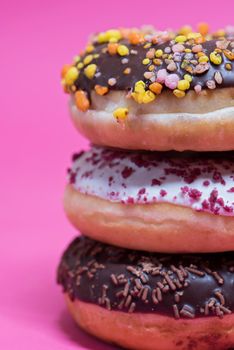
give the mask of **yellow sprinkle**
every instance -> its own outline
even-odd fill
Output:
[[[218,65],[222,63],[222,56],[214,51],[210,54],[210,61],[216,65]]]
[[[197,56],[200,57],[205,56],[205,53],[201,51],[197,53]]]
[[[158,49],[157,51],[156,49],[155,56],[157,58],[158,58],[162,57],[163,53],[164,52],[160,49]]]
[[[84,65],[86,65],[90,64],[93,59],[93,55],[89,54],[91,55],[87,55],[84,59],[83,61]]]
[[[124,56],[129,55],[129,50],[127,46],[123,45],[119,45],[117,49],[117,51],[120,56]]]
[[[113,42],[112,40],[115,40],[115,42],[120,40],[122,36],[119,30],[115,30],[114,29],[103,32],[102,32],[98,35],[97,40],[99,43],[103,43],[108,42],[111,40]]]
[[[180,80],[177,85],[178,89],[182,91],[188,90],[190,86],[190,84],[188,80],[184,79],[185,80]]]
[[[192,32],[192,28],[189,26],[185,26],[183,27],[179,30],[179,34],[183,35],[187,35]]]
[[[78,55],[73,58],[74,64],[77,64],[79,61],[80,63],[81,57]]]
[[[91,44],[89,45],[87,45],[86,50],[87,53],[89,53],[93,52],[94,48],[95,47]]]
[[[134,92],[138,92],[140,93],[145,91],[145,83],[141,80],[137,82],[136,81],[134,88]]]
[[[79,75],[78,69],[74,66],[69,69],[68,70],[66,74],[64,80],[65,78],[65,83],[68,85],[72,85],[78,77]]]
[[[153,71],[155,67],[154,65],[150,65],[148,68],[149,71]]]
[[[174,91],[173,89],[173,94],[178,98],[183,98],[185,96],[185,92],[177,89],[175,89]]]
[[[189,83],[192,82],[192,76],[189,74],[185,74],[184,77],[184,79],[188,81]]]
[[[193,51],[191,49],[187,48],[184,50],[186,53],[191,53]]]
[[[143,59],[142,63],[145,65],[149,64],[150,63],[150,59],[148,58],[144,58],[146,59]]]
[[[228,63],[226,63],[225,68],[230,71],[231,69],[232,71],[232,64]]]
[[[190,39],[197,39],[201,37],[201,34],[196,32],[190,32],[192,33],[188,33],[187,38]]]
[[[118,39],[114,37],[113,37],[109,39],[109,42],[112,43],[117,43],[118,41]]]
[[[148,43],[144,45],[144,49],[145,47],[146,49],[151,47],[153,45],[150,43]]]
[[[95,59],[99,57],[101,55],[97,54],[94,54],[93,56]]]
[[[158,58],[155,58],[153,61],[154,64],[157,65],[161,65],[162,64],[162,60]]]
[[[148,90],[144,93],[143,98],[143,103],[149,103],[155,100],[156,96],[155,95],[152,91]]]
[[[78,63],[77,67],[78,69],[82,69],[84,66],[85,65],[81,62],[79,63]]]
[[[118,109],[114,110],[113,115],[117,120],[125,120],[127,117],[129,112],[128,108],[124,108],[120,107],[121,108],[116,108]]]
[[[210,61],[209,60],[208,56],[204,55],[200,57],[199,56],[199,60],[198,58],[199,63],[206,62]]]
[[[179,36],[175,37],[175,41],[178,43],[184,43],[187,39],[188,38],[184,35],[177,35]]]
[[[91,64],[87,66],[84,71],[85,75],[90,79],[92,79],[93,78],[95,74],[97,69],[97,65],[95,64]]]

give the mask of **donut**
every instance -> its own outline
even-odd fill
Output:
[[[68,183],[65,191],[64,206],[67,217],[74,226],[86,235],[96,240],[126,248],[162,252],[213,252],[234,250],[234,152],[217,153],[169,152],[152,152],[140,151],[134,152],[98,147],[93,147],[89,150],[74,155],[72,165],[68,172]]]
[[[173,150],[182,151],[186,150],[199,151],[226,151],[234,149],[234,71],[233,63],[234,57],[234,29],[229,27],[216,33],[208,33],[208,28],[204,25],[199,32],[193,32],[190,28],[186,27],[176,32],[165,31],[161,32],[151,28],[139,29],[114,29],[94,35],[83,53],[75,58],[72,64],[64,66],[62,70],[62,84],[64,89],[70,96],[69,106],[73,122],[77,129],[96,145],[108,146],[126,149],[153,150],[164,151]]]
[[[70,245],[65,252],[58,267],[57,278],[58,283],[62,286],[69,311],[77,323],[86,331],[106,341],[117,344],[126,348],[140,350],[169,350],[173,349],[184,350],[191,349],[196,350],[231,349],[234,345],[234,252],[210,254],[176,255],[144,252],[124,249],[108,245],[83,237],[78,237]]]

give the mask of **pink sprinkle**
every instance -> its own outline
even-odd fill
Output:
[[[173,90],[176,88],[179,80],[179,78],[177,74],[171,74],[167,76],[165,80],[165,85],[169,88]]]
[[[168,71],[167,73],[166,69],[161,69],[157,72],[157,76],[156,81],[160,83],[164,83],[166,78],[168,74]]]
[[[138,192],[138,195],[142,195],[145,194],[146,190],[145,188],[141,188]]]
[[[210,181],[209,180],[205,180],[203,183],[203,187],[204,186],[208,187],[210,185]]]
[[[201,87],[202,86],[198,84],[194,86],[194,89],[196,93],[200,93],[202,89]]]
[[[161,185],[161,181],[155,178],[156,179],[152,179],[151,187],[152,186],[160,186]]]
[[[196,189],[190,189],[188,194],[190,198],[194,199],[192,200],[198,200],[201,196],[202,194],[203,193]]]
[[[134,171],[133,168],[129,167],[126,166],[123,170],[121,174],[122,174],[122,177],[126,179],[127,178],[131,176]]]
[[[232,187],[228,190],[227,191],[227,192],[232,193],[234,193],[234,187]]]
[[[160,192],[160,196],[163,197],[167,195],[167,192],[166,191],[162,189]]]
[[[185,49],[184,45],[180,44],[176,44],[172,46],[172,51],[175,52],[183,52]]]

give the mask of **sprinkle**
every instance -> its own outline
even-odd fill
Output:
[[[78,109],[84,112],[88,110],[90,106],[90,103],[88,97],[87,99],[87,94],[83,91],[82,90],[77,90],[74,96],[75,98],[75,103]]]
[[[138,45],[139,43],[143,41],[143,37],[142,34],[140,34],[136,32],[131,32],[129,35],[128,39],[129,39],[130,44],[134,45]]]
[[[234,52],[233,52],[229,50],[225,50],[223,51],[225,56],[230,60],[232,60],[230,61],[234,60]]]
[[[127,75],[131,73],[131,68],[128,67],[122,72]]]
[[[114,78],[110,78],[109,80],[108,78],[108,83],[110,86],[114,86],[116,84],[117,80]]]
[[[84,70],[84,72],[87,78],[91,79],[93,78],[95,74],[97,69],[97,65],[95,64],[89,64]]]
[[[214,78],[217,84],[222,84],[223,79],[221,73],[218,71],[217,71],[214,76]]]
[[[210,89],[215,89],[216,87],[215,81],[213,80],[209,80],[206,82],[206,86]]]
[[[185,79],[183,80],[178,81],[177,88],[182,91],[185,91],[189,89],[190,85],[189,81]]]
[[[168,71],[167,73],[166,69],[160,69],[157,73],[157,82],[162,83],[164,83],[167,76],[168,76]]]
[[[172,90],[176,88],[179,81],[179,78],[177,74],[170,74],[166,76],[165,80],[165,84],[168,88],[172,89]]]
[[[177,67],[174,61],[170,62],[167,66],[167,70],[171,72],[172,72],[176,71]]]
[[[203,56],[199,57],[198,61],[199,63],[208,62],[209,61],[209,57],[205,55],[201,55]]]
[[[158,83],[159,82],[155,82],[151,84],[150,83],[149,88],[150,90],[157,95],[161,94],[162,88],[163,88],[162,84]]]
[[[210,55],[210,60],[213,64],[218,65],[220,65],[222,62],[222,56],[215,51],[213,51]]]
[[[129,55],[129,50],[127,46],[125,45],[119,45],[117,49],[117,51],[120,56],[124,56]]]
[[[209,31],[209,27],[207,23],[201,23],[199,24],[198,25],[198,30],[201,35],[205,36],[207,35]]]
[[[113,55],[117,54],[117,49],[119,45],[120,44],[114,43],[109,43],[107,47],[108,51],[110,55]]]
[[[145,65],[148,65],[150,62],[149,58],[144,58],[146,59],[143,59],[142,63]]]
[[[173,89],[173,94],[178,98],[183,98],[185,96],[185,92],[177,89],[175,89],[174,91]]]
[[[179,53],[184,52],[185,48],[184,45],[180,44],[176,44],[172,46],[172,51],[175,53]]]
[[[173,306],[173,310],[175,319],[179,319],[180,317],[178,306],[175,304]]]
[[[157,51],[156,49],[155,56],[157,58],[158,58],[162,57],[163,53],[164,52],[160,49],[158,49]]]
[[[99,95],[103,96],[104,95],[108,92],[108,88],[106,86],[96,85],[95,84],[94,90],[95,88],[95,92]]]
[[[118,120],[126,120],[126,119],[128,116],[129,111],[128,108],[118,108],[113,112],[113,116]]]
[[[184,43],[187,39],[188,38],[184,35],[180,35],[175,37],[175,41],[178,43]]]
[[[76,67],[72,67],[68,69],[65,75],[64,80],[65,78],[65,83],[68,85],[72,85],[78,77],[79,75],[78,69]]]
[[[91,63],[93,59],[93,55],[89,54],[91,55],[87,55],[84,59],[83,61],[84,65],[87,65]]]

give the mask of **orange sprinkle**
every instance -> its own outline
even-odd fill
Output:
[[[78,109],[84,112],[88,110],[90,105],[90,103],[85,92],[82,90],[78,90],[75,94],[75,103]]]
[[[94,90],[95,88],[95,92],[99,95],[103,96],[104,95],[108,92],[108,88],[104,86],[99,85],[95,85]]]
[[[143,39],[142,35],[136,32],[131,32],[129,35],[129,42],[134,45],[136,45],[142,42],[143,40]]]
[[[198,26],[198,30],[201,35],[205,36],[207,35],[209,31],[209,27],[207,23],[199,23]]]
[[[162,84],[158,83],[159,82],[155,82],[149,85],[149,89],[153,92],[158,95],[161,94],[162,88],[163,87]]]
[[[67,72],[71,66],[72,65],[66,64],[62,67],[61,73],[61,77],[64,78]]]
[[[109,43],[107,48],[110,55],[115,55],[117,53],[118,43]]]
[[[131,73],[131,68],[128,67],[122,72],[127,75]]]

